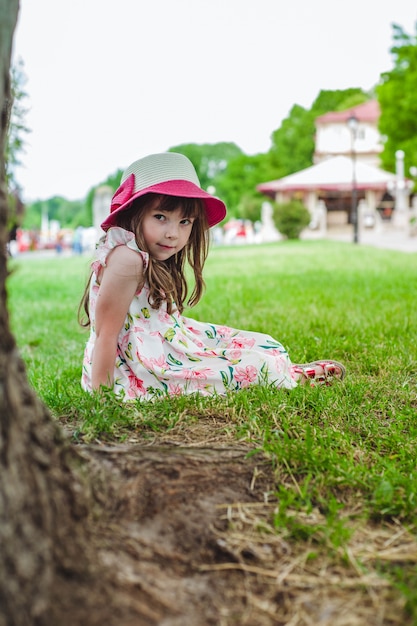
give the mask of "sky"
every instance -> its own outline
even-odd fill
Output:
[[[320,91],[359,87],[367,91],[377,84],[382,73],[392,68],[393,23],[399,24],[408,34],[416,34],[417,8],[415,0],[351,0],[347,3],[329,0],[72,0],[21,0],[13,51],[13,61],[22,60],[26,77],[26,124],[30,130],[16,175],[26,202],[58,195],[71,200],[84,199],[91,188],[137,159],[185,143],[235,142],[246,154],[266,152],[271,144],[271,135],[288,115],[294,103],[309,109]]]

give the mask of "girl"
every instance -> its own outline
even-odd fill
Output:
[[[81,304],[87,316],[84,326],[90,326],[90,336],[85,349],[82,378],[82,387],[89,392],[109,387],[126,399],[149,399],[164,395],[199,393],[203,395],[222,394],[256,384],[269,384],[279,388],[290,389],[303,382],[330,384],[332,379],[343,379],[345,368],[337,361],[318,361],[304,365],[293,365],[286,351],[280,343],[268,335],[195,321],[182,315],[185,304],[193,306],[200,300],[204,286],[202,272],[208,250],[208,229],[224,219],[227,211],[223,202],[202,190],[193,165],[185,156],[173,152],[148,156],[135,162],[123,173],[121,185],[113,197],[109,215],[101,226],[106,233],[98,243],[90,279]],[[194,286],[189,298],[186,277],[186,262],[191,266],[194,276]]]

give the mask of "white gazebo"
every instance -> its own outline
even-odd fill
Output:
[[[295,198],[301,200],[311,213],[311,227],[326,232],[327,228],[340,227],[352,223],[352,195],[354,190],[358,203],[359,221],[365,226],[373,226],[379,222],[384,210],[384,200],[396,184],[397,178],[395,174],[383,170],[351,157],[339,155],[334,157],[330,157],[317,164],[283,178],[258,185],[257,189],[277,202],[282,203]],[[394,206],[391,198],[390,212]]]

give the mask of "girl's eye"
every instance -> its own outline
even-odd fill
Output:
[[[193,220],[192,220],[188,218],[185,218],[180,222],[184,225],[189,225],[193,223]]]
[[[161,214],[155,214],[154,216],[157,220],[162,221],[165,219],[165,216]]]

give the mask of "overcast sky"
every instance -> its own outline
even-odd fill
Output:
[[[60,195],[70,199],[84,198],[90,188],[138,158],[183,143],[235,142],[247,155],[269,150],[271,133],[278,128],[295,103],[309,108],[321,89],[332,90],[359,87],[368,90],[378,82],[381,73],[391,69],[392,23],[397,23],[410,34],[414,34],[417,11],[416,0],[351,0],[346,3],[333,0],[89,0],[22,0],[14,44],[14,59],[22,58],[27,79],[28,105],[30,110],[25,121],[31,130],[18,177],[26,201]]]

